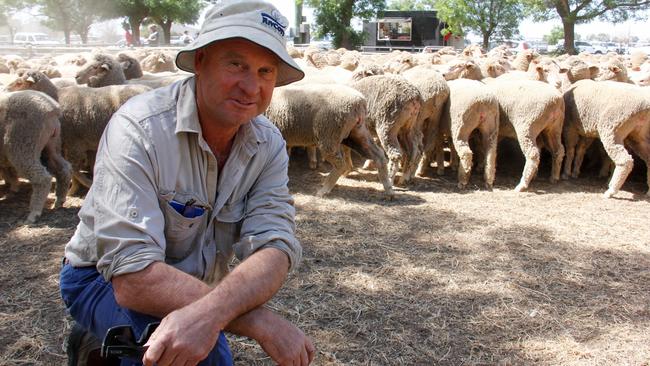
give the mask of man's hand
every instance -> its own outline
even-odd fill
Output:
[[[315,354],[315,349],[310,339],[302,331],[285,319],[279,316],[274,314],[273,320],[267,325],[272,332],[257,340],[265,352],[280,366],[289,366],[294,365],[303,366],[307,366],[313,361]]]
[[[143,357],[142,361],[145,366],[157,366],[180,365],[194,365],[206,358],[216,344],[220,330],[215,324],[209,321],[210,317],[205,315],[193,304],[172,312],[166,316],[147,342],[148,348]]]

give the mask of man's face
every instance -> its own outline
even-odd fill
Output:
[[[238,127],[264,112],[270,103],[277,76],[278,58],[270,51],[249,41],[241,39],[230,39],[218,42],[208,47],[197,50],[195,57],[195,63],[197,106],[201,123],[215,123],[223,127]]]

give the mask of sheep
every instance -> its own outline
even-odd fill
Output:
[[[610,60],[603,64],[600,68],[600,72],[598,76],[595,80],[598,81],[603,81],[610,80],[627,83],[633,83],[628,76],[627,69],[621,61],[614,59],[615,60]]]
[[[478,64],[472,60],[457,60],[445,65],[441,71],[444,78],[448,81],[457,79],[462,78],[476,80],[482,80],[484,76]]]
[[[66,194],[71,180],[70,165],[61,155],[61,130],[59,119],[61,112],[58,104],[51,98],[43,93],[35,91],[20,91],[11,93],[1,93],[0,98],[0,171],[13,192],[18,191],[17,180],[19,176],[27,178],[32,186],[27,222],[34,223],[42,213],[51,185],[52,173],[56,179],[56,194],[55,209],[62,207],[66,199]]]
[[[403,143],[404,145],[408,140],[418,142],[417,153],[412,161],[406,162],[407,166],[399,184],[407,183],[412,178],[413,174],[417,171],[419,175],[424,175],[432,160],[434,152],[442,143],[438,137],[443,135],[440,126],[440,118],[445,104],[449,95],[449,88],[444,78],[438,73],[430,69],[420,66],[405,71],[402,75],[405,79],[418,88],[422,98],[423,102],[417,117],[415,124],[412,128],[407,128],[408,135]],[[439,167],[443,165],[439,161]]]
[[[494,183],[496,166],[496,151],[498,139],[499,121],[499,107],[496,98],[484,84],[478,81],[465,79],[456,79],[448,82],[450,94],[442,115],[442,121],[450,126],[453,144],[459,156],[460,166],[458,170],[458,187],[461,189],[466,187],[469,181],[472,165],[473,153],[469,145],[470,136],[475,129],[481,133],[482,146],[485,150],[485,167],[484,176],[486,188],[491,189]]]
[[[534,50],[524,50],[519,52],[512,63],[512,70],[527,71],[532,60],[539,56]]]
[[[109,55],[99,53],[94,55],[93,60],[86,64],[85,67],[79,70],[75,78],[78,84],[86,84],[90,87],[102,87],[110,85],[121,85],[126,83],[126,78],[121,64],[116,59]]]
[[[553,156],[553,162],[550,183],[556,183],[560,177],[562,160],[565,152],[562,143],[562,129],[565,110],[564,101],[561,94],[553,87],[543,82],[531,80],[496,80],[488,85],[490,89],[497,99],[499,106],[500,125],[499,134],[501,138],[505,137],[517,139],[526,159],[524,170],[520,181],[514,191],[519,192],[527,190],[537,171],[540,160],[538,141],[540,137]]]
[[[30,89],[40,91],[47,94],[60,103],[61,109],[61,130],[62,144],[64,155],[72,164],[74,180],[71,192],[75,191],[78,187],[77,182],[88,188],[92,182],[81,173],[89,164],[92,169],[94,157],[100,138],[107,123],[115,111],[131,97],[152,89],[143,85],[115,85],[98,88],[75,86],[57,89],[46,76],[37,71],[29,71],[22,77],[17,79],[6,88],[10,91],[26,90]]]
[[[126,80],[141,78],[143,74],[142,68],[139,62],[134,58],[125,53],[121,53],[117,55],[117,60],[122,66],[123,70]]]
[[[644,160],[648,169],[647,181],[650,188],[650,94],[643,88],[631,84],[608,81],[597,82],[590,80],[579,80],[563,95],[566,107],[563,135],[566,144],[567,154],[564,166],[564,176],[569,177],[574,161],[575,147],[581,137],[600,138],[606,152],[616,165],[615,169],[604,197],[610,198],[617,194],[633,167],[633,158],[626,150],[624,144],[628,145],[640,158]],[[646,194],[650,195],[650,190]]]
[[[388,196],[393,196],[392,186],[386,166],[387,162],[383,152],[374,142],[366,126],[366,101],[361,93],[347,86],[324,84],[314,84],[310,85],[292,85],[276,89],[266,115],[279,128],[288,146],[303,146],[307,147],[318,146],[325,160],[331,163],[334,168],[327,177],[321,189],[316,194],[322,196],[330,192],[335,185],[339,177],[352,169],[349,151],[342,151],[342,145],[347,145],[377,164],[381,181]]]
[[[368,102],[368,116],[367,121],[370,131],[379,138],[381,144],[389,160],[388,167],[390,180],[394,179],[398,169],[400,161],[404,158],[398,135],[403,134],[402,129],[413,124],[418,114],[422,103],[422,99],[417,88],[402,78],[388,75],[378,75],[364,78],[349,84],[354,88],[362,93]],[[406,156],[407,161],[412,161],[416,156]],[[411,154],[418,151],[410,151]],[[408,144],[412,146],[410,140]]]
[[[165,53],[160,51],[155,51],[150,54],[145,58],[141,62],[142,70],[153,73],[165,72],[166,71],[172,72],[176,71],[176,69],[173,58]]]

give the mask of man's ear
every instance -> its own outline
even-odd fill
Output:
[[[201,48],[197,50],[196,49],[194,56],[194,66],[195,74],[199,75],[200,66],[205,59],[205,54],[204,50]]]

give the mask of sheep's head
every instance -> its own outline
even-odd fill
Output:
[[[99,86],[100,81],[104,79],[107,75],[111,73],[114,66],[113,62],[110,62],[103,57],[96,57],[96,59],[85,67],[77,72],[75,79],[78,84],[88,84],[88,86],[95,87]]]
[[[8,85],[7,84],[6,90],[11,92],[15,91],[28,90],[35,90],[35,86],[46,76],[42,73],[38,71],[32,70],[24,70],[20,76],[13,81]]]
[[[367,65],[363,67],[358,69],[352,76],[352,80],[357,81],[369,76],[380,75],[384,74],[383,70],[380,66],[376,65],[372,64],[374,65]]]

